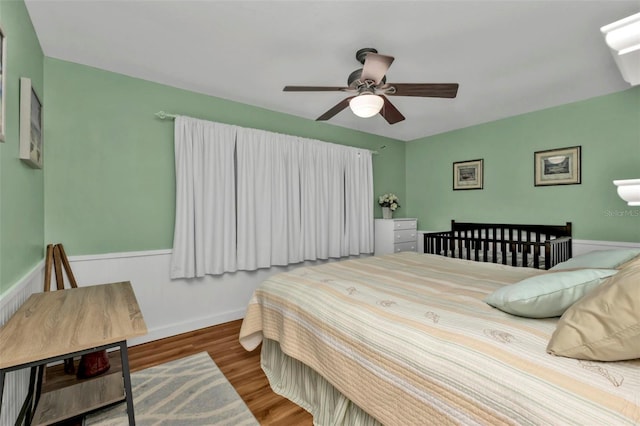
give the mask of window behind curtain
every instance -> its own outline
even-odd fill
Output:
[[[177,116],[175,123],[176,195],[176,215],[171,273],[172,278],[186,278],[296,263],[306,260],[327,259],[373,252],[373,189],[371,151],[292,136]]]

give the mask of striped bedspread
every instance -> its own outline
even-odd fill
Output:
[[[490,307],[481,299],[496,288],[546,271],[446,258],[441,256],[405,252],[396,254],[330,263],[313,267],[304,267],[268,278],[253,294],[241,330],[240,341],[247,350],[253,350],[264,338],[277,341],[285,354],[302,362],[320,374],[339,391],[384,425],[460,424],[623,425],[640,424],[640,360],[610,363],[590,362],[552,356],[545,352],[546,345],[555,327],[556,319],[528,319],[512,316]]]

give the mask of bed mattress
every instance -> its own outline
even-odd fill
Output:
[[[248,306],[240,336],[241,344],[248,350],[255,349],[265,338],[278,342],[281,352],[312,369],[349,400],[383,425],[449,424],[618,425],[640,423],[640,360],[610,363],[583,361],[549,355],[545,349],[558,319],[529,319],[512,316],[491,307],[481,300],[497,288],[547,271],[454,259],[433,255],[404,252],[396,254],[330,263],[319,266],[301,268],[271,277],[256,290]]]

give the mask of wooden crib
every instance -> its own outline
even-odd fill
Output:
[[[424,233],[424,253],[483,262],[490,262],[522,267],[530,267],[544,269],[549,269],[555,265],[572,257],[571,222],[561,225],[537,225],[474,223],[458,222],[451,220],[451,231]]]

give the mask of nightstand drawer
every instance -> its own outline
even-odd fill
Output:
[[[397,219],[395,220],[394,221],[394,229],[396,230],[413,229],[417,229],[417,220],[415,219],[411,219],[405,220],[401,219]]]
[[[394,251],[395,253],[408,251],[417,251],[417,242],[413,241],[415,242],[407,242],[394,244]]]
[[[409,229],[407,230],[398,230],[394,231],[394,243],[410,242],[414,242],[417,241],[417,231],[414,229]]]

